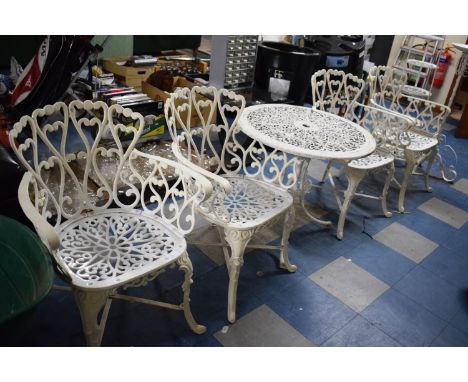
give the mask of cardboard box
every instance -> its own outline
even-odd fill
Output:
[[[103,66],[104,70],[108,72],[113,73],[116,80],[125,84],[128,86],[134,87],[136,91],[141,91],[141,83],[147,79],[155,70],[155,66],[129,67],[122,64],[126,62],[130,57],[128,56],[120,56],[116,57],[107,58],[103,60]]]
[[[146,94],[151,98],[155,100],[160,100],[165,102],[171,94],[152,85],[145,81],[143,81],[141,85],[142,87],[142,92]],[[195,84],[187,80],[183,77],[174,77],[174,84],[173,88],[182,87],[187,87],[191,88]],[[190,124],[192,128],[195,127],[200,127],[202,124],[200,119],[194,107],[192,107]],[[205,121],[209,118],[209,108],[204,108],[202,111],[202,115]],[[206,97],[200,96],[204,98]],[[213,117],[216,118],[216,116]]]
[[[166,129],[166,122],[163,114],[158,116],[152,115],[148,115],[144,117],[145,123],[140,140],[140,141],[145,140],[157,138],[161,138],[163,136]],[[121,139],[124,140],[131,139],[133,135],[129,133],[122,135]],[[133,122],[130,118],[123,122],[128,126],[134,126]]]

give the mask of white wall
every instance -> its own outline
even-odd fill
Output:
[[[459,58],[461,57],[461,53],[457,50],[456,52],[452,52],[452,59],[450,60],[449,67],[446,73],[444,81],[441,88],[433,88],[433,95],[431,98],[431,100],[441,103],[445,103],[452,81],[454,77],[458,62]],[[392,66],[394,63],[399,50],[399,48],[403,41],[404,35],[395,36],[391,51],[389,57],[387,65]],[[447,35],[445,39],[445,46],[451,43],[457,42],[458,43],[466,43],[467,35]]]

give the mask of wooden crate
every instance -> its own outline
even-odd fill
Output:
[[[142,89],[142,92],[146,94],[151,98],[155,100],[160,100],[165,102],[169,97],[170,93],[162,90],[152,85],[145,81],[143,81],[141,85]],[[182,87],[188,87],[190,88],[194,86],[194,83],[187,80],[183,77],[177,77],[177,75],[174,79],[174,83],[173,88]],[[192,107],[191,114],[191,119],[190,123],[192,128],[195,127],[200,127],[202,124],[200,119],[194,107]],[[205,121],[209,118],[209,109],[205,107],[202,111],[202,115]],[[206,97],[200,96],[204,98]],[[213,117],[216,118],[216,116]]]

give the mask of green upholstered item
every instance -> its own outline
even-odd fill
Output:
[[[36,234],[24,225],[12,219],[0,215],[0,323],[9,319],[30,309],[44,298],[50,290],[53,282],[54,274],[51,259],[48,251]]]

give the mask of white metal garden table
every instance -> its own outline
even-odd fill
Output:
[[[314,222],[325,225],[330,225],[331,221],[323,221],[310,214],[305,207],[305,195],[309,190],[310,183],[307,176],[307,170],[310,159],[323,159],[331,161],[335,160],[346,161],[356,159],[372,153],[376,147],[376,142],[368,130],[346,119],[333,114],[300,106],[281,104],[264,104],[247,107],[242,114],[238,123],[240,128],[247,136],[268,146],[296,156],[302,159],[299,181],[294,193],[300,198],[301,205],[305,212]]]

